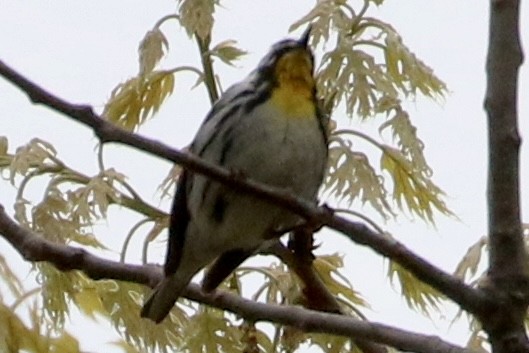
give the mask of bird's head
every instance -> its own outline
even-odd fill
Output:
[[[316,111],[316,86],[314,76],[314,61],[312,51],[308,44],[310,32],[310,26],[305,32],[299,40],[289,39],[283,40],[273,45],[270,51],[261,61],[257,69],[258,82],[266,82],[271,92],[271,102],[285,113],[285,117],[313,117]]]
[[[298,89],[312,91],[315,85],[313,76],[314,66],[314,61],[312,51],[308,44],[311,27],[309,27],[298,40],[290,39],[283,40],[273,45],[269,52],[261,61],[258,67],[258,71],[273,81],[274,85],[279,86],[287,86],[294,90]]]

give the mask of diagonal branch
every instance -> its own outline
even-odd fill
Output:
[[[95,114],[89,105],[74,105],[46,91],[0,61],[0,75],[25,92],[32,102],[43,104],[92,129],[102,143],[111,142],[121,143],[179,164],[192,171],[203,174],[238,191],[249,193],[296,213],[315,224],[321,224],[338,231],[356,243],[368,246],[378,253],[391,259],[413,273],[416,277],[432,286],[460,305],[463,309],[473,313],[479,312],[490,304],[487,298],[481,290],[472,288],[459,279],[439,269],[398,242],[372,230],[363,224],[349,221],[345,218],[334,215],[327,207],[318,207],[283,190],[258,183],[230,172],[220,167],[205,162],[191,154],[173,149],[155,140],[130,133],[115,126]]]
[[[306,251],[297,251],[300,249],[291,250],[278,241],[265,250],[265,252],[276,256],[292,271],[300,278],[303,283],[304,307],[314,310],[331,313],[343,314],[340,305],[335,297],[329,291],[313,267],[312,242],[312,235],[304,232],[301,234],[293,234],[294,238],[310,239],[310,248]],[[364,339],[355,339],[354,343],[363,353],[388,353],[388,349],[385,347]],[[293,239],[292,243],[299,243],[299,240]],[[301,255],[300,252],[306,252]]]
[[[307,332],[315,332],[339,335],[364,340],[370,340],[395,347],[400,350],[424,353],[473,353],[472,351],[444,341],[438,337],[418,334],[381,324],[365,322],[341,315],[324,313],[301,308],[259,303],[225,292],[218,291],[212,294],[203,294],[198,285],[190,284],[187,289],[186,298],[232,312],[250,321],[269,321],[284,325],[292,326]],[[162,277],[161,267],[133,265],[108,260],[91,254],[83,249],[53,243],[20,226],[7,216],[0,204],[0,234],[28,261],[49,261],[62,271],[80,270],[93,279],[99,279],[106,278],[133,282],[153,287]]]

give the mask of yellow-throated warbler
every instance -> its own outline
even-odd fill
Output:
[[[199,130],[190,148],[191,152],[210,162],[240,173],[254,180],[289,190],[303,198],[316,202],[317,192],[324,176],[327,160],[327,142],[325,120],[318,106],[315,88],[313,55],[308,45],[310,27],[300,40],[286,39],[275,44],[253,72],[245,80],[230,87],[214,105]],[[172,208],[164,278],[144,305],[140,316],[159,322],[165,318],[194,275],[213,261],[202,282],[203,290],[210,291],[214,289],[241,263],[252,254],[268,239],[277,235],[277,231],[294,225],[300,220],[295,215],[250,195],[238,193],[204,176],[183,171],[179,179]]]

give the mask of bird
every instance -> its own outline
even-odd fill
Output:
[[[299,39],[284,39],[274,44],[255,69],[246,78],[227,89],[213,105],[199,129],[189,148],[190,152],[204,160],[240,174],[252,180],[287,190],[299,197],[316,204],[319,189],[325,175],[328,152],[327,119],[320,106],[317,94],[313,53],[309,45],[310,26]],[[195,275],[207,266],[202,282],[202,291],[211,292],[244,261],[270,240],[280,237],[280,231],[300,223],[301,218],[293,213],[246,193],[238,192],[207,177],[184,169],[179,176],[170,216],[168,243],[163,278],[146,301],[141,311],[141,317],[150,319],[157,323],[163,321]]]

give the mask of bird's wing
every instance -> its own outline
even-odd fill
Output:
[[[199,156],[202,156],[207,147],[217,138],[219,133],[226,132],[230,126],[236,125],[242,115],[235,112],[243,107],[247,108],[255,99],[256,95],[255,75],[251,74],[244,80],[232,86],[226,91],[222,95],[219,100],[215,103],[197,133],[191,146],[191,151]]]
[[[234,249],[220,255],[205,273],[202,283],[202,289],[206,292],[210,292],[217,288],[239,265],[255,252],[255,249]]]
[[[166,258],[164,269],[166,277],[167,276],[174,274],[178,267],[181,260],[186,230],[190,217],[187,205],[187,187],[189,176],[188,178],[189,173],[185,170],[183,170],[179,177],[171,211],[169,230],[169,235]]]
[[[230,127],[236,125],[239,121],[240,114],[234,114],[236,110],[243,108],[248,109],[249,104],[255,104],[256,91],[255,84],[255,77],[252,73],[244,80],[230,87],[213,106],[200,128],[191,145],[190,151],[199,156],[206,158],[209,162],[220,163],[220,158],[223,150],[215,151],[210,151],[204,156],[204,152],[213,141],[222,137]],[[184,170],[179,178],[171,212],[169,231],[169,240],[167,250],[166,261],[164,269],[167,276],[174,274],[178,268],[180,262],[185,241],[186,230],[190,221],[190,216],[188,194],[192,187],[194,178],[190,172]]]

